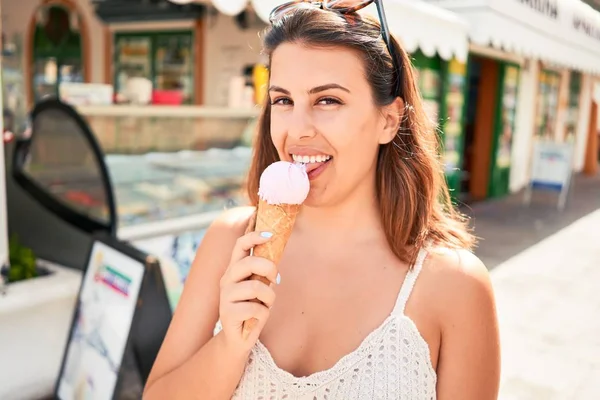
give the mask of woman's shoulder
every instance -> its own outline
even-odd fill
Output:
[[[245,233],[254,215],[256,208],[252,206],[246,206],[242,207],[238,207],[226,210],[219,215],[211,224],[206,233],[205,239],[212,240],[232,240],[234,241]]]
[[[490,275],[485,265],[473,252],[463,249],[455,249],[435,248],[429,251],[425,268],[423,270],[430,287],[435,290],[436,296],[435,308],[444,319],[451,319],[458,314],[470,313],[474,316],[481,313],[494,312],[494,298]]]
[[[235,244],[239,237],[243,236],[254,214],[255,207],[240,207],[226,210],[217,217],[211,224],[207,230],[198,248],[194,262],[192,266],[191,276],[207,273],[212,274],[220,274],[224,271],[228,264],[231,256],[231,252]]]

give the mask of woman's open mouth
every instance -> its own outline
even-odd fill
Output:
[[[299,155],[291,154],[292,158],[295,162],[301,163],[305,165],[307,174],[310,180],[314,179],[322,173],[327,167],[333,158],[332,156],[324,154],[307,156],[305,155]]]

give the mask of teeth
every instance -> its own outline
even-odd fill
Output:
[[[292,155],[292,157],[295,162],[308,163],[316,163],[325,162],[327,161],[332,157],[328,155],[306,156],[296,155]]]

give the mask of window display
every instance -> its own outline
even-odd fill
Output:
[[[442,90],[442,60],[438,57],[428,57],[419,51],[412,55],[414,64],[416,68],[417,79],[422,98],[425,111],[428,116],[435,124],[439,124]]]
[[[162,102],[161,98],[168,97],[177,103],[191,104],[194,100],[193,87],[193,36],[190,31],[182,32],[130,33],[118,33],[115,38],[115,93],[119,94],[125,90],[127,80],[136,77],[146,78],[151,81],[156,94],[155,102]]]
[[[577,133],[581,92],[582,74],[576,71],[570,71],[569,92],[567,114],[565,124],[565,138],[568,140],[574,140],[574,138]]]
[[[560,84],[560,75],[556,72],[545,70],[541,70],[539,80],[539,86],[537,103],[536,124],[536,135],[550,139],[554,138],[558,108],[558,100]]]
[[[444,159],[446,172],[450,173],[460,167],[463,126],[463,115],[465,99],[464,93],[466,82],[466,65],[454,59],[448,64],[448,89],[445,95],[446,113],[446,121],[443,128],[444,136]]]
[[[504,77],[502,85],[502,91],[499,129],[496,159],[496,165],[500,168],[509,168],[511,161],[511,152],[517,105],[517,99],[519,80],[519,67],[506,64],[504,72]]]

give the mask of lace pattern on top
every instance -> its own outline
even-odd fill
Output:
[[[392,312],[383,323],[366,337],[357,349],[341,358],[332,368],[303,377],[297,377],[277,366],[269,351],[259,340],[252,350],[246,365],[244,373],[233,396],[233,400],[348,400],[352,399],[369,400],[435,400],[437,377],[432,365],[429,348],[413,321],[403,313],[427,253],[422,249],[412,270],[407,274]]]

